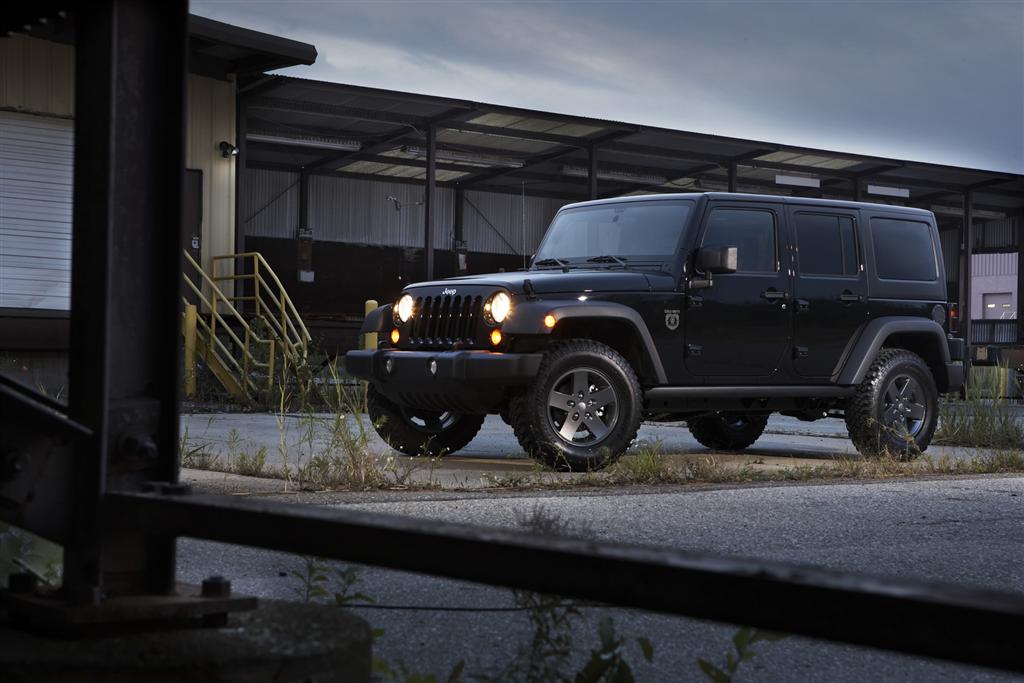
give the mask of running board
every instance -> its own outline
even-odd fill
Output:
[[[758,386],[697,386],[657,387],[645,391],[645,399],[650,400],[728,398],[831,398],[851,396],[856,387],[824,386],[820,385],[814,386],[799,385],[791,386],[781,386],[762,385]]]

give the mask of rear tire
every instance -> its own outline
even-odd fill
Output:
[[[452,454],[468,445],[479,431],[485,419],[485,415],[470,415],[422,410],[400,406],[381,394],[370,384],[367,393],[367,411],[376,431],[387,444],[406,455],[436,457]]]
[[[688,428],[695,439],[705,447],[715,450],[740,450],[751,446],[762,434],[767,425],[768,414],[720,412],[714,414],[701,416],[687,421]]]
[[[913,459],[928,447],[936,429],[938,414],[938,392],[930,367],[917,355],[904,349],[888,348],[881,350],[864,379],[847,403],[845,417],[850,439],[862,455],[877,455],[889,452],[904,460]]]
[[[636,437],[642,414],[642,392],[634,370],[624,358],[612,348],[594,341],[578,339],[555,343],[547,351],[532,387],[510,401],[509,416],[516,436],[523,449],[532,457],[556,469],[567,471],[596,471],[619,459]]]

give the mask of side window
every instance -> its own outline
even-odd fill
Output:
[[[771,273],[777,270],[777,252],[775,218],[772,212],[764,210],[717,208],[712,210],[708,220],[702,243],[702,248],[714,248],[734,246],[738,249],[738,271]]]
[[[795,215],[795,224],[799,272],[803,275],[811,275],[844,277],[856,277],[859,272],[859,264],[855,230],[852,218],[846,216],[806,213],[801,212]]]
[[[936,252],[929,224],[925,222],[890,218],[871,218],[871,226],[877,274],[880,279],[931,282],[938,278]]]

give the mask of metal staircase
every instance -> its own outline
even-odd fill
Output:
[[[208,273],[186,251],[183,278],[186,288],[183,298],[183,332],[185,339],[185,396],[195,396],[197,362],[201,360],[227,392],[237,401],[254,402],[269,395],[275,384],[305,366],[311,337],[282,283],[260,253],[254,252],[214,257],[211,262],[213,273]]]

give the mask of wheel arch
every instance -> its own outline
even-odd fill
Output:
[[[886,317],[874,320],[866,325],[839,375],[837,383],[841,385],[857,385],[863,381],[880,350],[884,348],[899,348],[908,350],[920,356],[930,368],[940,393],[949,386],[946,367],[950,360],[948,344],[943,328],[935,321],[908,317]]]
[[[509,336],[524,335],[548,335],[553,341],[577,338],[589,339],[608,345],[628,360],[643,384],[666,384],[667,380],[664,368],[650,332],[642,318],[635,310],[625,305],[608,302],[587,303],[583,302],[548,302],[536,301],[518,306],[511,320],[503,329]],[[547,315],[555,316],[554,328],[545,327],[544,320]]]

